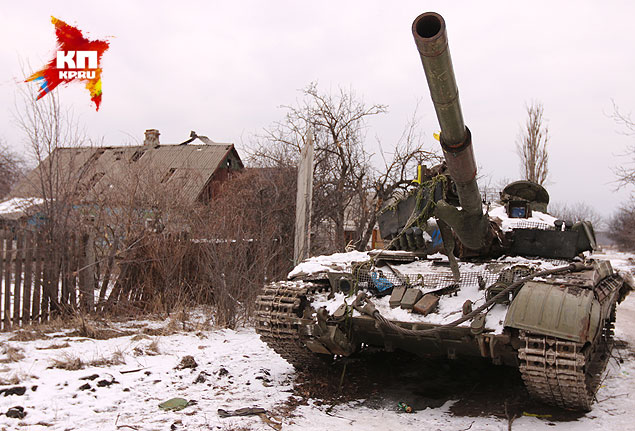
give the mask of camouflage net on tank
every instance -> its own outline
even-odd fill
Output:
[[[385,249],[394,249],[395,245],[399,243],[400,237],[404,235],[405,231],[410,228],[415,226],[424,230],[427,226],[427,220],[433,216],[436,205],[434,198],[434,192],[439,184],[442,184],[443,196],[444,200],[446,197],[446,190],[448,179],[445,175],[440,174],[422,183],[416,190],[416,200],[415,209],[402,229],[400,233],[393,238]],[[428,195],[426,200],[426,194]]]

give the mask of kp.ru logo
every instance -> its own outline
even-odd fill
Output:
[[[109,47],[109,42],[97,40],[90,41],[84,37],[79,29],[51,16],[54,25],[58,44],[56,58],[52,60],[42,69],[29,77],[26,82],[35,81],[40,84],[40,90],[37,99],[38,100],[61,84],[66,84],[75,80],[86,81],[86,86],[98,111],[101,101],[102,92],[101,85],[101,72],[100,61],[103,54]]]
[[[59,79],[64,80],[70,80],[75,78],[82,79],[94,79],[98,61],[98,55],[97,51],[67,51],[57,51],[56,67],[59,71]],[[63,69],[93,69],[91,70],[65,70]],[[86,60],[88,60],[88,67],[86,67]],[[74,55],[76,60],[73,60]]]

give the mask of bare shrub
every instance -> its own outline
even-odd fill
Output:
[[[284,279],[292,267],[293,255],[293,232],[295,220],[295,169],[280,167],[276,168],[249,169],[224,185],[221,195],[214,205],[214,212],[210,214],[208,226],[201,225],[202,231],[194,233],[206,239],[199,244],[200,262],[206,263],[197,269],[207,276],[215,310],[215,324],[225,327],[233,327],[249,319],[255,297],[265,282]]]
[[[628,251],[635,251],[635,201],[631,201],[631,202],[621,207],[611,218],[608,224],[608,236],[617,244],[620,249]]]

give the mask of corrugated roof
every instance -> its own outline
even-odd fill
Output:
[[[178,145],[118,147],[70,148],[59,148],[19,183],[11,193],[10,197],[42,197],[41,173],[45,172],[45,178],[50,165],[61,178],[63,183],[77,188],[81,196],[90,190],[98,190],[103,187],[116,187],[132,172],[141,173],[150,180],[146,182],[159,187],[164,183],[166,189],[177,190],[180,196],[192,202],[196,200],[221,164],[232,152],[242,168],[242,163],[232,144],[191,145]]]

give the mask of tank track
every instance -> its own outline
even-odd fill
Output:
[[[589,411],[600,383],[613,346],[613,334],[615,315],[614,307],[597,341],[592,344],[579,343],[543,335],[521,331],[520,338],[525,345],[519,349],[520,369],[522,378],[530,394],[548,404],[555,405],[565,409]]]
[[[256,300],[256,331],[265,343],[297,369],[303,371],[324,367],[329,359],[328,355],[319,355],[312,352],[305,346],[300,331],[300,320],[308,307],[307,295],[323,290],[323,286],[314,283],[284,281],[266,285]]]

